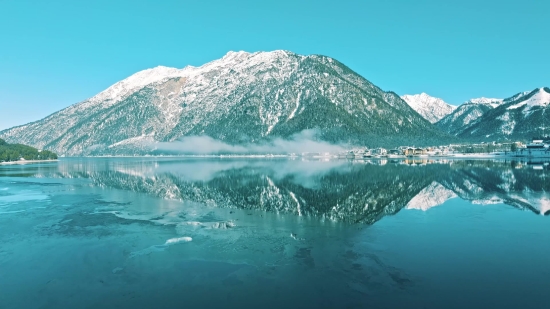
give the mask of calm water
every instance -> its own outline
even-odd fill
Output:
[[[547,163],[477,161],[431,162],[379,161],[371,162],[276,160],[112,159],[64,159],[57,163],[21,166],[0,166],[0,308],[543,308],[547,306],[546,291],[550,283],[550,244],[550,218],[543,215],[550,213],[550,169]]]

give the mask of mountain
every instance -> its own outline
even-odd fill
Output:
[[[481,140],[506,140],[527,139],[549,133],[545,129],[550,123],[549,104],[550,106],[550,88],[538,88],[524,95],[517,96],[504,100],[504,102],[493,109],[489,110],[462,130],[458,136],[463,138]]]
[[[483,103],[467,102],[457,107],[454,111],[434,124],[442,130],[452,135],[458,135],[472,122],[476,120],[485,114],[485,113],[493,108],[491,103]]]
[[[392,146],[402,144],[431,144],[448,140],[449,136],[437,129],[419,115],[395,93],[383,91],[338,61],[329,57],[316,55],[305,56],[279,50],[271,52],[230,52],[222,58],[198,67],[189,66],[182,69],[159,67],[139,72],[115,84],[93,97],[57,112],[39,121],[1,131],[0,136],[8,141],[28,144],[69,156],[125,153],[132,154],[150,151],[147,146],[159,142],[173,142],[187,136],[207,136],[226,143],[244,145],[269,141],[278,138],[287,139],[305,130],[315,130],[318,139],[338,143],[342,142],[370,146]]]
[[[508,98],[504,99],[487,98],[483,97],[468,100],[461,105],[451,113],[435,123],[436,126],[447,133],[457,136],[463,139],[471,139],[476,140],[488,138],[490,140],[506,138],[525,138],[536,130],[530,130],[514,136],[510,136],[506,134],[501,134],[510,131],[511,121],[507,124],[495,124],[495,117],[501,117],[504,119],[509,116],[504,115],[502,106],[509,106],[514,103],[520,103],[528,99],[534,92],[539,91],[544,88],[541,88],[534,91],[527,91],[518,93]],[[527,122],[525,126],[531,126]],[[478,134],[474,133],[473,131],[480,133]],[[487,128],[483,129],[484,125]],[[524,121],[520,119],[520,122]]]
[[[455,110],[456,106],[451,105],[445,102],[439,98],[432,97],[425,93],[413,95],[405,95],[401,97],[404,101],[408,103],[411,107],[423,117],[431,123],[435,123],[441,119]]]

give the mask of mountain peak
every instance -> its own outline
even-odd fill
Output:
[[[508,107],[507,108],[508,110],[512,109],[516,109],[522,106],[527,106],[527,109],[523,111],[528,111],[532,108],[537,106],[541,106],[545,107],[550,104],[550,89],[545,87],[541,87],[534,90],[528,94],[515,101],[515,102],[519,102]]]
[[[449,104],[445,102],[439,98],[433,97],[424,92],[414,95],[404,95],[401,97],[406,103],[423,117],[430,122],[434,123],[438,121],[444,117],[452,112],[456,107]]]
[[[163,66],[157,66],[157,67],[146,69],[138,72],[116,83],[87,101],[93,102],[106,101],[117,102],[123,98],[128,94],[140,89],[146,86],[163,80],[168,78],[181,76],[186,69],[180,69]]]
[[[222,58],[222,59],[225,58],[237,56],[242,55],[248,55],[251,53],[244,51],[240,50],[242,51],[228,51]]]

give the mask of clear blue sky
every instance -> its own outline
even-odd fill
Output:
[[[403,94],[426,92],[454,104],[479,96],[506,97],[517,92],[550,85],[550,1],[536,0],[507,1],[473,0],[408,0],[364,1],[350,0],[322,1],[277,0],[211,1],[206,0],[150,1],[135,0],[51,1],[0,0],[0,129],[37,120],[51,113],[92,96],[118,81],[140,70],[160,65],[180,67],[191,65],[197,66],[220,57],[230,50],[261,51],[284,49],[303,54],[323,54],[336,58],[381,88]]]

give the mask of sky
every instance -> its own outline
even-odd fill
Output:
[[[486,97],[504,98],[519,92],[550,85],[550,24],[547,17],[550,10],[550,1],[532,0],[511,1],[471,0],[376,0],[301,1],[297,0],[235,0],[231,1],[197,0],[154,1],[138,0],[50,1],[0,0],[0,130],[38,120],[56,111],[95,95],[115,83],[141,70],[161,65],[182,68],[188,65],[198,66],[221,57],[231,50],[252,52],[282,49],[302,54],[321,54],[337,59],[382,89],[403,95],[424,92],[456,105],[471,98]]]

